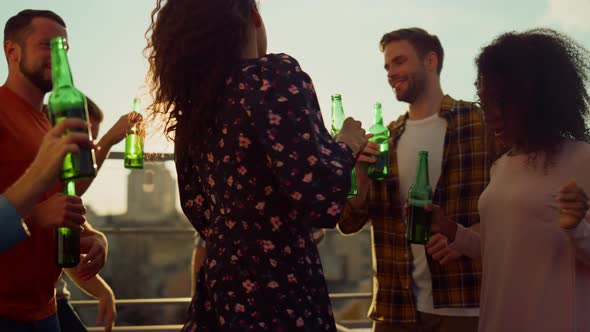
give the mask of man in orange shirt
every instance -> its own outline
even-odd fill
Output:
[[[0,193],[10,186],[27,168],[33,160],[40,146],[42,138],[51,127],[43,108],[43,96],[52,89],[49,39],[58,36],[67,36],[65,23],[58,15],[50,11],[36,10],[25,10],[9,19],[4,29],[4,49],[8,64],[8,77],[4,85],[0,87],[0,174]],[[55,263],[55,247],[54,230],[41,228],[35,220],[60,218],[59,211],[61,184],[56,182],[55,188],[44,195],[41,200],[24,219],[32,236],[0,254],[0,264],[3,268],[0,274],[0,331],[59,331],[56,313],[54,285],[62,271]],[[95,230],[86,221],[81,236],[81,251],[88,254],[76,269],[82,279],[87,280],[97,274],[105,264],[107,252],[107,241],[103,234]],[[111,147],[125,137],[127,122],[123,118],[97,143],[97,163],[100,167]],[[77,190],[80,195],[87,189],[91,181],[77,184]]]

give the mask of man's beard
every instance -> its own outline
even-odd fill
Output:
[[[411,104],[417,100],[419,96],[423,93],[426,87],[426,75],[422,70],[417,72],[413,73],[408,81],[407,87],[406,91],[402,94],[396,93],[396,100],[404,102]]]
[[[44,71],[42,67],[38,69],[30,69],[25,66],[26,60],[27,59],[23,58],[19,65],[20,70],[26,78],[30,81],[40,90],[44,93],[46,93],[52,90],[53,84],[51,79],[44,79]]]

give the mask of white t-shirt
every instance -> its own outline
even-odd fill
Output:
[[[441,173],[444,148],[444,142],[447,125],[446,120],[435,114],[427,118],[419,120],[407,120],[404,131],[398,143],[397,150],[397,160],[399,173],[400,195],[402,201],[406,201],[409,189],[415,178],[419,151],[428,151],[429,179],[431,188],[434,192]],[[434,309],[432,294],[432,280],[424,245],[410,244],[414,258],[412,277],[414,281],[414,294],[416,298],[418,311],[432,314],[448,316],[479,316],[479,308],[444,308]]]

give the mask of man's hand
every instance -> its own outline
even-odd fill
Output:
[[[375,143],[367,140],[373,136],[372,134],[366,134],[367,143],[359,154],[355,168],[356,168],[356,174],[358,189],[358,194],[356,197],[349,199],[349,202],[354,209],[360,209],[365,206],[370,184],[372,180],[368,177],[367,171],[369,163],[375,163],[376,159],[372,156],[379,156],[379,146]]]
[[[94,235],[82,237],[80,240],[81,256],[80,262],[76,269],[76,273],[82,280],[86,281],[98,274],[106,263],[108,251],[108,246],[106,238],[101,234],[94,234]]]
[[[109,148],[123,140],[126,136],[130,128],[136,123],[143,121],[142,115],[136,112],[131,112],[127,114],[120,117],[119,119],[108,131],[101,139],[99,145],[102,145],[104,141],[108,144],[107,148]],[[100,147],[103,148],[103,146]]]
[[[143,120],[142,115],[136,112],[132,112],[120,117],[119,119],[99,141],[96,150],[96,163],[99,170],[107,157],[112,146],[118,143],[126,137],[128,131],[134,124]],[[76,182],[76,190],[79,195],[84,194],[94,179],[92,179]],[[93,135],[98,133],[98,124],[100,120],[99,118],[95,118],[92,125],[93,131]],[[141,125],[141,131],[143,131],[143,125]],[[145,133],[139,133],[142,135]]]
[[[105,325],[105,332],[111,332],[114,325],[117,314],[116,311],[115,298],[114,294],[110,288],[106,288],[97,298],[99,302],[98,306],[97,321],[97,325]]]
[[[448,239],[443,235],[439,233],[432,235],[428,244],[425,246],[428,254],[429,254],[442,265],[444,265],[451,261],[455,260],[462,256],[459,252],[448,247]]]
[[[379,148],[379,144],[378,144],[374,142],[368,141],[367,144],[362,151],[357,161],[357,163],[362,163],[360,162],[369,163],[374,163],[376,162],[376,158],[372,156],[379,156],[380,154]],[[368,139],[374,136],[372,135],[374,134],[367,134],[366,137]]]
[[[431,233],[442,233],[450,242],[454,241],[457,230],[457,224],[452,220],[447,217],[444,212],[439,205],[431,204],[424,205],[424,210],[432,212],[432,218]]]
[[[65,195],[61,193],[56,193],[46,200],[35,206],[27,219],[27,221],[31,220],[37,222],[40,226],[45,227],[55,226],[60,227],[66,226],[76,231],[80,232],[84,229],[81,225],[86,221],[84,216],[86,210],[80,197]]]
[[[368,141],[367,144],[360,154],[356,164],[357,180],[359,186],[364,186],[369,184],[371,180],[368,176],[367,171],[368,165],[377,162],[375,157],[380,155],[379,149],[379,145],[374,142]],[[367,139],[373,137],[373,134],[366,135]]]
[[[63,270],[77,286],[87,294],[94,297],[98,300],[97,323],[99,325],[104,323],[105,331],[111,332],[116,316],[115,296],[109,285],[98,275],[93,277],[88,280],[81,280],[77,271],[78,267],[75,269],[67,268]]]
[[[40,182],[42,186],[49,186],[54,183],[59,176],[63,164],[63,160],[67,153],[72,153],[76,154],[80,152],[80,147],[90,149],[95,148],[90,138],[87,134],[78,132],[70,132],[66,134],[67,130],[78,129],[87,129],[88,126],[86,122],[80,119],[73,118],[69,118],[60,122],[45,135],[34,161],[33,161],[28,170]]]

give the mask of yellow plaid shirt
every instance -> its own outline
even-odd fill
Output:
[[[365,209],[355,210],[348,203],[338,223],[338,227],[343,234],[351,234],[360,231],[369,220],[372,226],[373,274],[373,300],[368,316],[374,320],[392,323],[412,323],[416,321],[416,304],[412,289],[412,281],[413,257],[411,248],[405,237],[405,225],[402,219],[402,205],[399,189],[398,169],[396,153],[398,140],[403,133],[408,114],[406,113],[388,126],[391,133],[390,166],[390,177],[380,182],[374,181],[370,187]],[[433,202],[441,206],[449,217],[460,224],[467,227],[479,223],[477,204],[480,195],[489,181],[489,170],[497,148],[492,137],[486,133],[482,110],[473,103],[453,100],[450,96],[444,96],[439,115],[447,121],[441,176],[434,191]],[[449,307],[456,308],[478,307],[481,281],[481,261],[462,257],[443,267],[427,255],[432,279],[433,300],[435,308]]]

